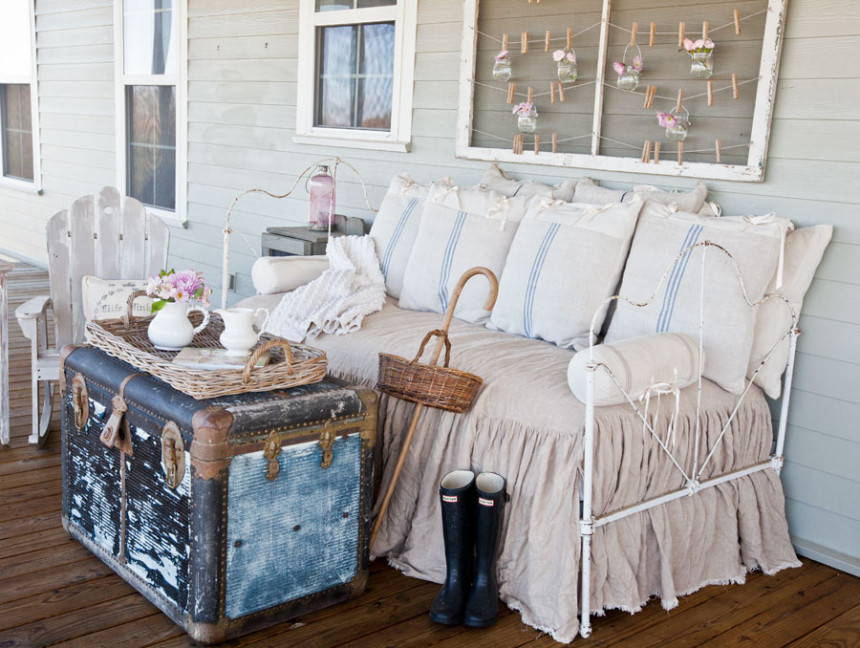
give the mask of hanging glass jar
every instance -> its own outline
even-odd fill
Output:
[[[533,103],[527,102],[523,102],[515,105],[512,112],[518,116],[517,125],[519,131],[523,133],[534,133],[536,129],[538,113]]]
[[[507,82],[511,79],[512,73],[510,56],[508,50],[502,50],[495,56],[493,71],[493,79],[497,81]]]
[[[666,129],[667,138],[674,141],[682,141],[686,139],[690,125],[689,113],[685,107],[681,106],[679,110],[678,106],[668,113],[658,113],[658,124]]]
[[[572,83],[576,81],[578,75],[575,51],[572,49],[568,50],[560,49],[553,52],[553,58],[557,63],[557,76],[560,83]]]
[[[715,45],[713,41],[709,39],[700,39],[696,41],[685,39],[684,44],[685,49],[691,57],[691,78],[706,80],[711,78],[713,74],[713,54]]]
[[[628,65],[627,58],[631,45],[629,45],[625,48],[622,61],[617,61],[613,63],[613,67],[618,75],[617,86],[620,90],[635,91],[639,84],[639,75],[643,68],[643,61],[640,48],[636,45],[632,45],[637,52]]]

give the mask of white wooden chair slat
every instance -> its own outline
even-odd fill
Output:
[[[95,219],[97,226],[98,237],[95,242],[96,252],[94,257],[96,265],[94,274],[99,277],[107,279],[125,278],[125,275],[121,274],[121,267],[123,263],[123,243],[120,237],[122,230],[122,224],[119,216],[121,212],[121,198],[118,191],[112,187],[104,187],[98,197]]]
[[[69,222],[71,235],[69,263],[69,275],[71,279],[71,292],[69,300],[72,326],[70,339],[62,338],[58,334],[57,343],[59,349],[62,344],[83,342],[84,338],[84,327],[85,321],[82,305],[82,291],[81,280],[84,275],[96,275],[96,265],[95,256],[97,252],[95,235],[94,196],[86,196],[76,200],[70,209]],[[49,269],[52,280],[55,275],[53,269]]]
[[[168,226],[161,220],[157,218],[150,218],[148,222],[148,245],[147,250],[148,256],[146,266],[146,274],[143,276],[155,275],[162,269],[166,269],[170,234]]]
[[[58,344],[63,341],[70,342],[72,338],[71,303],[71,278],[69,262],[70,233],[67,210],[63,210],[50,219],[47,226],[47,240],[50,277],[55,278],[51,283],[51,297]]]
[[[143,279],[147,277],[148,268],[146,252],[147,243],[146,238],[148,219],[143,205],[136,200],[126,200],[121,216],[122,238],[120,245],[122,256],[120,260],[120,277],[124,279]]]

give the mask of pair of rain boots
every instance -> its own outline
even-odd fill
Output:
[[[496,574],[496,566],[506,494],[504,478],[497,474],[487,472],[477,475],[467,470],[456,470],[445,475],[440,485],[440,493],[447,574],[446,579],[430,610],[430,617],[433,622],[450,625],[463,624],[474,627],[489,627],[496,623],[498,616],[498,584]]]

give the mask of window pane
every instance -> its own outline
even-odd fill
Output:
[[[125,73],[131,75],[172,74],[177,72],[177,18],[173,6],[173,0],[124,0],[123,5],[124,24],[123,43]]]
[[[17,76],[30,77],[32,73],[31,66],[31,32],[29,10],[28,6],[29,0],[3,0],[0,4],[0,56],[0,78],[8,80]]]
[[[323,11],[340,10],[358,8],[365,8],[387,6],[392,6],[397,4],[397,0],[317,0],[316,11]]]
[[[127,91],[128,130],[127,137],[127,164],[128,170],[127,193],[145,204],[171,210],[175,209],[176,150],[176,99],[174,86],[128,86]]]
[[[31,120],[30,85],[26,84],[10,84],[0,86],[0,121],[2,129],[3,152],[2,150],[3,172],[5,176],[32,181],[34,177],[33,164],[33,145]]]
[[[316,125],[330,127],[390,130],[393,81],[394,38],[394,23],[378,24],[327,27],[319,29],[320,57],[320,73]]]

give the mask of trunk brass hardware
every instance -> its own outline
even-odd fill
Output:
[[[185,472],[185,460],[184,445],[180,431],[176,423],[169,421],[162,430],[162,466],[165,476],[165,482],[168,487],[175,490],[182,482]]]
[[[318,443],[322,451],[322,457],[321,466],[324,470],[330,467],[333,459],[333,453],[332,446],[336,437],[336,431],[330,419],[324,425],[321,431]]]
[[[266,476],[268,480],[273,480],[278,476],[280,468],[278,458],[281,452],[281,447],[279,441],[279,437],[277,433],[272,433],[265,444],[264,451],[264,455],[268,462]]]
[[[85,379],[82,374],[76,373],[73,379],[72,384],[71,395],[75,426],[79,429],[83,429],[87,422],[89,415],[89,403],[88,392]]]

